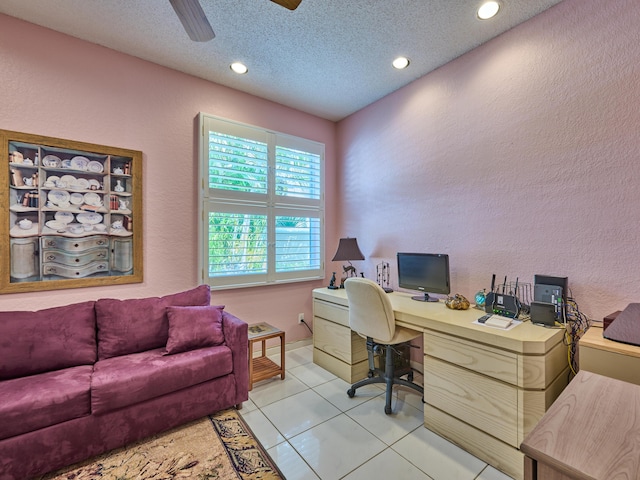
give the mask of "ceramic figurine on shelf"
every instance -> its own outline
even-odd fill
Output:
[[[122,185],[121,180],[118,179],[115,188],[114,186],[114,191],[118,192],[122,192],[124,191],[124,187]]]

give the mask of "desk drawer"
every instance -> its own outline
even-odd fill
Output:
[[[518,358],[516,354],[471,342],[455,337],[427,330],[424,334],[424,350],[425,354],[482,374],[514,385],[518,385]]]
[[[365,339],[358,335],[349,328],[316,316],[315,315],[313,324],[314,328],[313,341],[314,347],[339,359],[350,365],[360,362],[367,359],[366,344]]]
[[[313,310],[314,316],[323,318],[347,327],[349,327],[349,312],[348,307],[346,307],[316,299],[313,303]]]
[[[518,448],[518,389],[504,383],[425,355],[424,360],[424,379],[425,399],[427,403],[450,415],[491,435],[514,447]]]

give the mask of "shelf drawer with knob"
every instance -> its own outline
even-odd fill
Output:
[[[108,237],[101,235],[96,235],[80,238],[71,238],[59,236],[42,236],[42,246],[43,252],[47,249],[56,249],[68,252],[80,252],[100,247],[108,248],[109,244]]]
[[[90,275],[103,272],[108,273],[108,262],[93,262],[87,265],[80,267],[69,266],[53,263],[47,263],[43,264],[43,275],[48,276],[56,276],[68,278],[83,278]]]
[[[68,266],[85,266],[96,261],[107,261],[109,257],[109,248],[97,248],[81,253],[73,253],[66,251],[54,249],[48,249],[43,252],[43,259],[44,263],[56,263]]]

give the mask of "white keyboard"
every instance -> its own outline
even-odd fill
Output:
[[[484,323],[489,326],[501,328],[505,329],[512,324],[512,319],[510,318],[494,314],[487,319]]]

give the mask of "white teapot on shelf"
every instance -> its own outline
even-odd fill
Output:
[[[19,229],[20,228],[26,230],[30,229],[32,227],[33,223],[32,221],[26,218],[23,219],[18,222]]]

